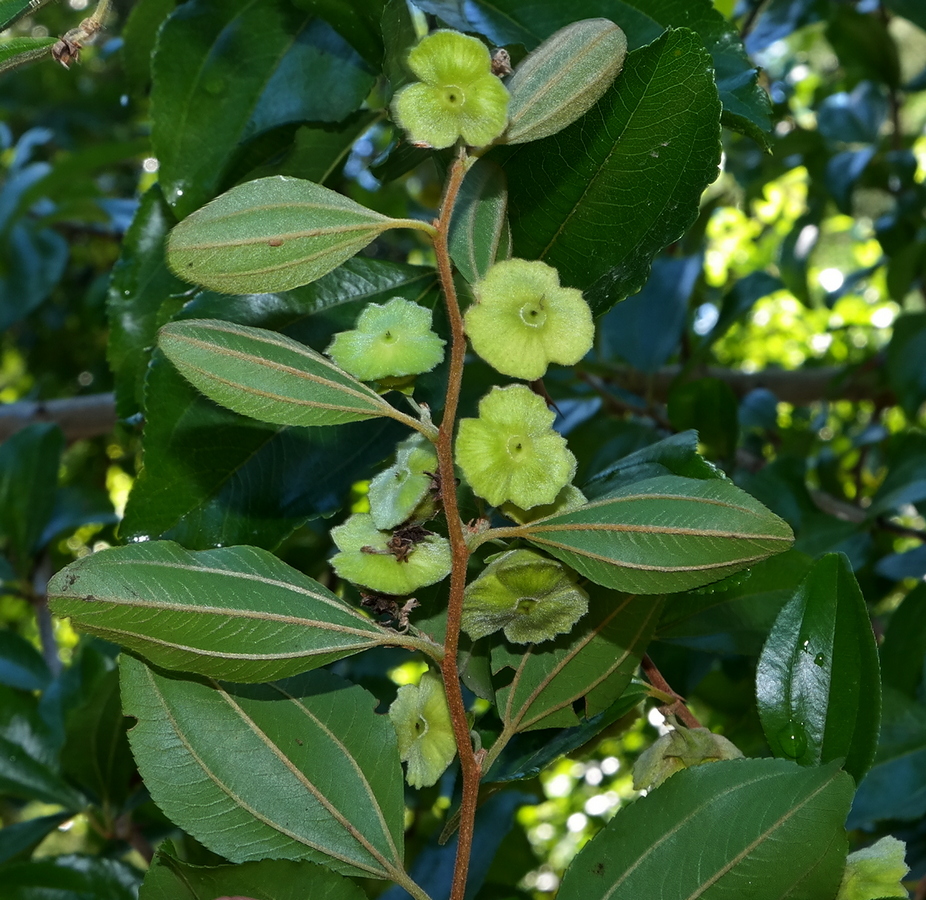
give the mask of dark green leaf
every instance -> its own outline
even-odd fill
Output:
[[[194,212],[173,229],[168,242],[168,263],[181,277],[216,291],[229,293],[285,291],[315,281],[357,253],[384,231],[401,224],[318,184],[284,176],[275,176],[241,184]]]
[[[273,548],[305,519],[339,509],[353,482],[371,475],[372,466],[386,458],[407,430],[391,420],[382,419],[327,428],[292,428],[264,425],[216,406],[187,383],[161,355],[156,353],[148,374],[145,437],[145,465],[129,499],[121,533],[133,537],[152,536],[173,539],[192,549],[244,543]],[[357,259],[309,288],[286,295],[211,298],[231,316],[276,328],[292,326],[292,333],[309,338],[314,313],[349,301],[386,300],[395,293],[414,300],[433,285],[433,272]]]
[[[698,255],[678,258],[661,257],[654,260],[651,274],[642,290],[610,310],[601,320],[599,334],[601,353],[606,357],[620,356],[636,369],[646,372],[654,372],[677,351],[686,326],[689,301],[703,267],[703,259]]]
[[[916,0],[886,0],[885,5],[896,14],[905,17],[920,27],[921,29],[926,30],[926,9]]]
[[[48,666],[42,656],[29,641],[14,632],[4,629],[0,633],[0,684],[27,691],[41,690],[46,687],[51,677]]]
[[[152,141],[160,163],[159,178],[168,202],[181,218],[212,198],[222,186],[223,174],[241,140],[268,128],[289,121],[339,121],[357,108],[372,86],[372,75],[359,58],[330,27],[288,4],[261,0],[195,0],[181,5],[162,26],[153,60]],[[311,67],[312,90],[304,90],[306,66]]]
[[[595,582],[619,590],[640,593],[674,592],[713,582],[788,548],[793,538],[789,526],[744,492],[724,480],[701,481],[668,475],[635,483],[570,512],[548,517],[511,530],[538,545]]]
[[[48,228],[37,229],[22,221],[16,221],[0,245],[0,333],[22,319],[41,304],[49,295],[63,275],[69,254],[67,241],[58,233]]]
[[[159,331],[159,345],[170,360],[190,382],[212,400],[238,413],[267,423],[298,426],[334,425],[376,417],[385,416],[409,423],[410,417],[397,411],[375,392],[339,368],[327,358],[308,347],[278,333],[216,320],[185,320],[168,324]]]
[[[62,855],[56,857],[13,864],[3,868],[4,900],[135,900],[141,873],[127,864],[111,859],[90,856]]]
[[[499,715],[509,733],[554,727],[570,727],[580,724],[573,705],[584,698],[587,719],[594,716],[611,706],[622,695],[638,665],[657,623],[662,606],[662,598],[620,595],[593,587],[589,611],[569,633],[551,641],[519,647],[500,642],[492,651],[492,669],[497,674],[502,672],[504,685],[496,688]]]
[[[677,430],[696,429],[702,443],[706,445],[708,455],[722,459],[732,459],[739,439],[738,406],[737,398],[729,384],[717,378],[701,378],[676,386],[670,391],[667,403],[667,410],[670,421]]]
[[[7,29],[20,18],[38,9],[51,0],[0,0],[0,31]]]
[[[624,71],[595,108],[577,122],[552,137],[513,148],[505,164],[509,180],[509,209],[515,256],[531,259],[540,258],[558,269],[564,285],[581,288],[595,311],[600,313],[644,286],[653,256],[678,237],[696,220],[701,193],[717,176],[720,151],[720,108],[709,57],[696,34],[681,28],[628,56]]]
[[[113,669],[104,674],[82,692],[79,702],[68,711],[67,735],[61,755],[63,772],[87,794],[96,798],[97,805],[106,810],[115,812],[121,809],[129,793],[130,783],[136,771],[126,736],[128,723],[122,713],[117,672]]]
[[[294,6],[314,13],[326,21],[372,66],[379,66],[383,56],[383,41],[380,32],[380,26],[384,10],[385,0],[294,0]]]
[[[743,655],[758,657],[778,613],[791,598],[812,564],[812,559],[792,549],[763,561],[719,583],[669,597],[656,633],[658,640],[724,656]]]
[[[840,884],[848,847],[843,824],[852,796],[852,780],[835,766],[805,770],[783,760],[743,759],[710,763],[680,771],[648,795],[619,810],[603,830],[584,847],[565,874],[558,900],[595,900],[629,897],[687,900],[702,897],[712,900],[743,900],[745,890],[752,900],[817,900],[834,896]]]
[[[31,852],[47,835],[70,817],[72,813],[64,812],[6,825],[0,831],[0,864],[6,863],[18,855]]]
[[[165,848],[163,844],[159,849],[140,889],[139,900],[212,900],[225,896],[245,896],[254,900],[305,900],[309,884],[312,900],[364,900],[365,895],[357,885],[342,876],[313,863],[269,859],[241,864],[210,867],[193,865],[177,858],[171,847]]]
[[[143,401],[144,378],[156,338],[157,327],[164,322],[161,313],[163,306],[177,305],[182,301],[169,299],[189,292],[189,287],[168,270],[164,258],[167,233],[177,222],[165,201],[159,184],[155,184],[143,196],[132,224],[124,237],[120,257],[113,269],[107,303],[107,315],[110,326],[107,357],[115,378],[117,414],[125,419],[140,411]]]
[[[590,742],[603,731],[632,711],[650,696],[648,689],[632,683],[618,699],[607,709],[573,727],[519,733],[509,741],[484,778],[488,782],[514,781],[535,778],[551,763]]]
[[[675,434],[630,453],[596,474],[582,485],[582,491],[590,500],[606,496],[622,486],[661,475],[672,474],[690,478],[710,479],[723,477],[721,471],[705,461],[697,452],[698,436],[696,431],[690,430]]]
[[[507,189],[504,171],[490,160],[482,158],[470,169],[464,180],[454,209],[449,238],[449,248],[454,264],[466,280],[471,283],[481,280],[498,257],[505,258],[510,250],[502,241],[507,232]]]
[[[383,72],[389,82],[389,92],[385,99],[390,99],[393,93],[413,78],[406,64],[408,53],[418,40],[415,24],[406,0],[387,0],[382,13],[381,26],[384,47]]]
[[[893,334],[887,349],[887,372],[889,383],[898,396],[900,403],[910,416],[915,418],[920,407],[926,398],[926,370],[921,362],[926,354],[926,313],[909,313],[896,319],[893,325]]]
[[[847,824],[849,828],[873,829],[876,822],[886,820],[918,820],[926,813],[926,706],[886,685],[884,692],[884,713],[877,755],[873,766],[859,786]]]
[[[38,422],[21,430],[0,445],[0,541],[5,541],[8,555],[21,575],[28,574],[32,565],[32,555],[54,507],[63,437],[57,426]]]
[[[129,735],[139,769],[154,800],[172,821],[217,853],[236,863],[271,858],[317,861],[345,874],[402,880],[403,786],[395,734],[387,718],[374,714],[375,699],[365,691],[321,670],[277,684],[243,687],[183,680],[161,676],[135,659],[123,655],[121,665],[125,712],[139,720]]]
[[[251,547],[233,547],[192,553],[170,542],[147,542],[100,552],[76,561],[54,577],[48,588],[55,613],[71,617],[77,627],[142,654],[158,666],[244,682],[266,681],[299,673],[379,644],[402,643],[404,638],[373,623],[316,582],[288,566],[268,552]]]
[[[668,28],[685,27],[696,32],[710,53],[724,109],[724,123],[755,138],[763,147],[767,146],[771,107],[767,94],[757,83],[758,73],[745,51],[735,27],[707,0],[574,0],[570,3],[526,3],[522,0],[468,0],[465,6],[454,0],[415,0],[417,6],[439,15],[456,28],[485,34],[496,44],[523,44],[529,51],[558,29],[578,19],[604,17],[617,23],[626,34],[630,49],[635,50],[653,42]]]
[[[159,27],[177,5],[177,0],[136,0],[120,32],[122,43],[122,56],[127,82],[134,93],[142,93],[150,83],[152,59]]]
[[[50,49],[57,41],[57,37],[19,37],[0,41],[0,72],[23,64],[30,61],[45,58],[50,58]]]
[[[795,760],[803,766],[815,766],[839,759],[858,783],[870,766],[877,746],[880,717],[880,680],[877,651],[864,599],[845,556],[831,553],[816,562],[791,601],[781,611],[763,649],[756,676],[758,707],[766,737],[775,755]]]
[[[912,699],[916,698],[924,677],[926,657],[926,584],[921,583],[906,596],[901,604],[892,614],[880,648],[881,672],[884,685],[902,692]]]

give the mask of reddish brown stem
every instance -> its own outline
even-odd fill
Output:
[[[454,283],[448,244],[450,223],[455,201],[466,170],[465,154],[461,153],[451,168],[436,227],[435,253],[451,331],[450,363],[447,393],[436,447],[443,490],[443,500],[453,561],[449,594],[445,652],[441,667],[462,773],[462,795],[458,844],[450,900],[463,900],[472,845],[475,813],[478,801],[480,766],[473,749],[468,720],[457,669],[458,644],[467,566],[469,554],[454,488],[453,435],[460,392],[465,352],[465,334]]]
[[[641,661],[641,668],[648,681],[657,689],[663,693],[675,698],[673,702],[660,708],[665,715],[673,715],[687,726],[691,728],[703,727],[697,718],[688,708],[683,697],[674,690],[661,673],[653,661],[648,655],[644,655]]]

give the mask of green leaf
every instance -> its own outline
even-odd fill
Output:
[[[339,368],[327,358],[308,347],[275,332],[214,320],[186,320],[167,324],[159,332],[159,345],[169,359],[190,382],[212,400],[238,413],[269,423],[297,426],[335,425],[380,416],[408,420],[372,390]]]
[[[539,546],[595,582],[619,590],[638,593],[676,592],[716,581],[788,548],[793,539],[789,526],[747,494],[726,481],[709,481],[663,476],[632,484],[568,513],[551,516],[510,530]]]
[[[636,50],[653,42],[668,28],[685,27],[696,32],[710,53],[724,109],[724,124],[754,138],[763,148],[767,148],[771,106],[768,96],[758,83],[758,71],[747,55],[735,26],[722,15],[709,0],[575,0],[568,4],[526,2],[522,0],[470,0],[463,6],[454,0],[416,0],[416,5],[442,16],[456,28],[485,34],[498,46],[521,42],[529,51],[558,29],[578,19],[604,17],[617,23],[626,34],[630,50]]]
[[[294,0],[294,6],[312,12],[325,20],[371,65],[378,66],[383,56],[383,41],[380,32],[380,23],[383,16],[385,0]]]
[[[901,604],[892,614],[880,648],[881,673],[884,684],[904,693],[912,699],[916,698],[918,690],[924,678],[924,663],[926,659],[926,583],[920,582],[903,600]]]
[[[247,543],[273,548],[307,518],[339,510],[354,482],[372,475],[373,467],[387,457],[407,430],[391,419],[379,419],[326,428],[292,428],[264,425],[216,406],[190,385],[159,352],[155,352],[147,377],[143,468],[130,496],[120,533],[127,538],[161,537],[175,540],[190,549]],[[381,303],[397,295],[432,306],[436,298],[434,270],[357,257],[311,285],[287,293],[233,297],[204,293],[188,303],[182,314],[194,318],[219,316],[246,324],[282,330],[302,342],[324,347],[334,332],[351,328],[361,308],[368,302]],[[420,379],[421,398],[439,410],[445,376],[438,371]]]
[[[133,93],[139,95],[145,91],[151,80],[152,56],[156,42],[158,30],[164,21],[177,5],[177,0],[138,0],[133,5],[120,32],[122,43],[122,56],[126,79]]]
[[[95,900],[135,900],[141,872],[118,860],[72,854],[6,865],[3,870],[4,900]]]
[[[306,900],[307,885],[311,885],[311,900],[364,900],[365,895],[355,883],[327,869],[310,862],[269,859],[237,865],[207,866],[194,865],[177,858],[171,846],[162,844],[155,856],[139,892],[139,900],[209,900],[230,895],[245,896],[254,900]]]
[[[504,171],[490,160],[482,158],[468,171],[463,182],[454,208],[449,237],[449,250],[454,264],[466,280],[472,284],[482,279],[496,259],[510,256],[509,236],[507,218],[507,185]]]
[[[740,759],[706,764],[678,772],[650,794],[619,810],[603,830],[582,849],[564,876],[558,900],[603,900],[607,898],[658,897],[662,900],[742,900],[746,892],[751,900],[818,900],[836,895],[849,847],[843,825],[852,797],[852,780],[835,766],[806,770],[781,760]]]
[[[697,429],[701,441],[706,445],[708,456],[723,459],[731,459],[735,452],[739,437],[738,406],[737,398],[729,384],[717,378],[701,378],[671,388],[667,403],[667,412],[672,425],[678,430]]]
[[[163,323],[162,308],[181,304],[182,300],[174,298],[188,293],[189,287],[169,271],[163,258],[167,234],[177,222],[164,199],[160,184],[154,184],[143,196],[131,226],[123,238],[120,256],[113,269],[107,301],[107,316],[110,327],[107,357],[115,379],[117,414],[125,419],[139,412],[142,406],[145,374],[156,339],[157,327]]]
[[[35,11],[51,0],[0,0],[0,31],[7,29],[19,19],[26,15]]]
[[[829,554],[816,562],[792,599],[780,612],[760,657],[756,679],[759,715],[769,744],[776,756],[792,759],[807,767],[845,759],[844,767],[858,782],[871,765],[877,747],[880,718],[881,696],[877,651],[865,602],[845,555]]]
[[[926,371],[921,363],[926,350],[926,313],[908,313],[897,318],[894,323],[892,336],[886,352],[887,362],[886,368],[889,384],[896,393],[900,404],[910,417],[915,418],[920,407],[926,397]]]
[[[380,234],[399,223],[318,184],[281,175],[247,182],[232,189],[185,218],[172,232],[168,244],[168,264],[181,278],[224,293],[268,292],[286,290],[315,281],[364,248]]]
[[[383,72],[388,81],[388,91],[383,100],[388,101],[397,90],[412,79],[412,75],[406,64],[408,53],[418,41],[414,20],[406,0],[387,0],[383,9],[381,20],[381,28],[384,47]]]
[[[662,598],[621,595],[599,589],[592,591],[589,613],[569,633],[551,641],[520,647],[501,642],[492,649],[492,667],[496,675],[506,668],[514,671],[510,683],[496,689],[498,711],[506,729],[515,732],[554,727],[566,728],[580,724],[573,705],[584,697],[587,719],[611,706],[626,689],[654,630],[662,607]]]
[[[30,61],[40,59],[44,57],[50,59],[50,49],[57,41],[57,37],[20,37],[0,41],[0,72],[16,67]]]
[[[7,553],[20,575],[27,575],[33,566],[32,555],[53,511],[58,480],[58,472],[63,444],[63,435],[55,424],[37,423],[28,426],[10,437],[0,447],[0,542],[6,542]]]
[[[122,687],[126,714],[139,719],[129,736],[141,774],[155,802],[175,824],[233,863],[270,858],[319,861],[338,872],[368,877],[398,879],[402,877],[403,785],[395,734],[387,718],[373,713],[377,701],[365,691],[321,670],[271,685],[237,686],[183,680],[162,676],[131,657],[121,657]]]
[[[26,691],[43,690],[52,678],[49,668],[42,656],[30,642],[13,631],[2,629],[0,633],[0,684]]]
[[[515,256],[531,259],[539,258],[558,269],[564,286],[581,288],[597,314],[644,286],[653,257],[668,244],[678,239],[697,218],[701,193],[717,177],[720,154],[720,106],[709,57],[697,35],[682,28],[665,34],[652,44],[629,55],[621,76],[588,115],[552,137],[513,148],[504,165],[509,178],[509,209]]]
[[[161,27],[153,59],[152,140],[160,165],[158,176],[168,202],[181,218],[212,198],[223,186],[225,172],[243,139],[285,122],[339,121],[355,110],[370,90],[374,76],[358,56],[327,24],[285,3],[256,0],[196,0],[181,5]],[[309,72],[313,90],[303,89]]]
[[[71,564],[53,578],[48,589],[56,615],[72,617],[73,625],[143,655],[157,666],[244,682],[266,681],[299,673],[380,644],[402,643],[403,637],[378,626],[316,582],[288,566],[268,552],[251,547],[233,547],[192,553],[170,542],[147,542],[94,553]]]
[[[18,855],[30,853],[46,836],[71,816],[70,812],[63,812],[6,825],[0,830],[0,864],[4,864]]]

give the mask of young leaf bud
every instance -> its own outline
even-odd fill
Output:
[[[539,643],[571,630],[573,626],[588,610],[588,595],[573,582],[573,576],[562,564],[530,550],[513,550],[496,557],[465,590],[461,627],[475,640],[503,628],[506,639],[514,643]]]
[[[704,728],[687,728],[680,725],[661,737],[638,757],[633,769],[633,786],[635,790],[653,789],[680,770],[705,763],[740,758],[744,755],[727,739]]]
[[[473,491],[495,507],[509,501],[524,509],[554,502],[561,489],[570,482],[575,473],[576,461],[564,438],[551,428],[556,415],[548,409],[543,399],[524,386],[512,385],[503,388],[495,387],[479,402],[479,418],[461,420],[455,447],[456,461]]]
[[[556,133],[581,117],[601,98],[621,71],[627,52],[627,41],[623,31],[610,20],[599,18],[575,22],[558,31],[541,44],[520,63],[507,85],[511,95],[510,124],[501,141],[512,144],[536,140]]]
[[[407,763],[406,781],[413,787],[419,788],[434,785],[456,755],[456,748],[450,714],[443,686],[440,679],[431,672],[426,672],[417,685],[406,685],[399,688],[397,695],[388,712],[398,738],[398,747],[401,760]]]
[[[368,493],[372,518],[377,528],[383,530],[394,528],[404,522],[411,520],[423,521],[435,513],[436,507],[433,498],[429,497],[438,463],[434,445],[422,436],[415,434],[398,445],[395,463],[372,479]]]
[[[591,310],[578,289],[560,287],[558,271],[542,262],[511,259],[494,264],[488,271],[485,278],[475,285],[476,302],[465,313],[465,327],[473,348],[477,354],[502,374],[531,381],[542,378],[551,362],[570,366],[580,361],[591,348],[594,337],[594,325]]]
[[[343,369],[360,380],[367,381],[420,374],[429,371],[441,362],[445,342],[431,330],[432,315],[429,310],[411,301],[396,297],[383,304],[368,304],[361,313],[354,330],[336,334],[326,353]]]
[[[393,99],[392,110],[396,122],[409,133],[411,139],[438,149],[452,146],[460,136],[470,146],[484,146],[500,135],[507,125],[509,96],[507,90],[498,77],[492,73],[490,52],[478,39],[448,30],[440,30],[424,38],[409,54],[408,65],[419,81],[400,90]]]
[[[881,898],[908,897],[908,892],[900,882],[910,870],[905,862],[905,843],[891,836],[885,836],[870,847],[848,854],[842,882],[836,900],[881,900]]]
[[[331,530],[331,536],[340,551],[331,558],[331,565],[341,578],[380,593],[398,596],[407,595],[421,587],[436,583],[448,575],[452,565],[450,547],[446,539],[418,528],[399,530],[394,533],[378,530],[370,514],[354,514],[343,524]]]

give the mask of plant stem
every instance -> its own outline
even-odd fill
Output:
[[[457,667],[458,644],[469,551],[459,514],[453,458],[453,436],[460,393],[466,344],[462,317],[454,284],[448,242],[452,212],[468,164],[464,150],[451,166],[436,226],[437,232],[434,242],[439,275],[451,331],[450,361],[447,392],[436,448],[453,563],[451,575],[444,657],[441,670],[452,721],[462,774],[462,790],[459,836],[450,900],[463,900],[471,851],[480,777],[480,766],[473,748]]]
[[[687,726],[691,728],[703,727],[698,719],[688,708],[683,697],[676,692],[666,680],[647,653],[641,659],[641,668],[647,679],[655,688],[674,699],[672,702],[662,707],[664,714],[673,714]]]

